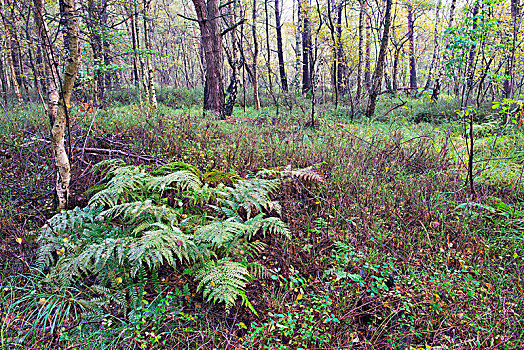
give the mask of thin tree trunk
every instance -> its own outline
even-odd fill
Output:
[[[272,85],[272,81],[271,60],[271,51],[270,47],[269,30],[269,21],[268,2],[269,0],[264,0],[265,16],[265,24],[266,38],[267,58],[266,63],[268,76],[269,88],[270,94],[272,95],[273,88]]]
[[[17,70],[15,66],[14,57],[16,57],[13,51],[12,45],[17,42],[13,38],[13,31],[6,19],[6,12],[2,16],[2,18],[6,36],[4,41],[5,45],[6,52],[7,62],[9,73],[11,77],[11,84],[16,97],[18,101],[22,104],[23,100],[20,89],[19,76],[17,76]],[[3,10],[7,10],[10,5],[9,0],[2,0],[2,4]]]
[[[37,24],[41,45],[45,53],[49,80],[49,99],[48,116],[52,124],[51,137],[51,146],[57,174],[56,179],[56,191],[58,202],[58,210],[62,211],[68,208],[69,188],[71,173],[70,164],[65,145],[65,135],[66,127],[69,121],[69,114],[70,102],[74,84],[80,63],[80,45],[78,31],[77,17],[74,0],[61,0],[62,17],[67,37],[65,41],[68,45],[68,59],[61,80],[60,78],[57,63],[53,55],[49,33],[43,18],[44,0],[34,0],[35,8],[35,20]]]
[[[505,72],[506,78],[504,82],[504,98],[511,98],[513,93],[514,77],[514,71],[515,56],[516,50],[519,31],[519,26],[518,19],[520,10],[519,0],[511,0],[511,5],[512,31],[512,46],[510,56],[507,62]]]
[[[279,71],[282,89],[284,92],[288,92],[288,87],[287,78],[285,70],[285,66],[283,54],[282,34],[281,29],[281,16],[280,9],[279,0],[275,0],[275,21],[276,25],[277,43],[277,52],[279,67]]]
[[[434,48],[427,79],[425,85],[424,90],[428,90],[430,88],[434,73],[434,69],[437,64],[439,52],[439,34],[438,29],[440,21],[440,9],[442,0],[437,0],[435,12],[435,17],[434,42]]]
[[[364,0],[359,0],[360,8],[359,15],[358,36],[359,34],[358,49],[358,55],[357,78],[357,83],[356,100],[359,101],[362,95],[362,70],[364,51],[363,52],[364,32],[364,19],[365,9]]]
[[[295,43],[296,41],[295,50],[295,81],[299,81],[300,77],[301,69],[302,43],[303,16],[303,4],[302,0],[297,0],[297,23],[295,35]]]
[[[254,49],[253,54],[253,66],[252,73],[253,85],[254,105],[255,109],[260,110],[260,101],[258,87],[258,60],[259,48],[256,28],[257,14],[257,7],[256,0],[253,0],[252,17],[252,32]]]
[[[440,92],[441,85],[441,81],[444,75],[444,68],[441,63],[439,66],[439,72],[435,81],[435,85],[433,91],[431,99],[435,101],[437,100]],[[452,27],[453,25],[455,8],[456,6],[456,0],[452,0],[450,8],[450,12],[448,24],[448,29]]]
[[[156,108],[157,106],[156,90],[154,84],[154,74],[152,62],[152,47],[150,34],[149,21],[150,10],[151,0],[144,0],[144,38],[146,51],[146,63],[148,78],[148,102],[151,104],[152,108]]]
[[[380,44],[380,49],[375,70],[372,78],[373,82],[372,90],[371,90],[368,103],[366,115],[369,117],[373,116],[375,110],[377,97],[380,90],[384,70],[387,47],[388,45],[389,33],[391,22],[391,14],[392,0],[386,0],[386,7],[384,17],[384,26],[383,33]]]
[[[312,52],[311,31],[309,23],[309,9],[306,5],[303,9],[304,18],[303,19],[303,48],[302,71],[302,90],[303,94],[307,94],[311,90],[312,86],[312,72],[311,68],[312,64]]]
[[[417,85],[417,78],[416,63],[415,52],[414,29],[413,8],[410,0],[407,5],[408,34],[409,46],[409,60],[410,82],[410,90],[416,90],[418,86]]]
[[[366,33],[365,54],[365,63],[364,84],[366,89],[369,93],[372,89],[371,74],[371,64],[370,60],[371,48],[371,34],[370,30],[371,30],[370,16],[368,10],[367,0],[364,0],[363,5],[364,3],[364,10],[366,18],[366,28],[365,35]]]
[[[234,0],[233,4],[229,5],[229,10],[232,15],[233,23],[234,28],[229,31],[231,38],[232,54],[230,58],[230,64],[232,71],[230,83],[227,89],[227,98],[224,110],[224,115],[228,117],[232,116],[234,106],[236,102],[238,91],[238,84],[240,80],[239,72],[241,64],[239,56],[239,45],[236,34],[237,17],[238,7],[238,1]]]

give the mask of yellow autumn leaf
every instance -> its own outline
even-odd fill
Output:
[[[123,281],[124,280],[120,277],[118,277],[114,280],[119,284],[121,284]]]
[[[520,256],[515,252],[514,252],[513,257],[514,258],[516,259]]]
[[[22,238],[18,237],[15,239],[18,244],[22,244],[23,241]]]
[[[61,255],[65,253],[65,249],[63,248],[59,248],[61,249],[57,249],[56,251],[58,255]]]
[[[296,300],[296,301],[300,301],[303,297],[303,293],[302,295],[301,293],[297,295]]]
[[[63,242],[67,243],[68,242],[71,240],[67,237],[65,237],[64,239],[63,237]]]
[[[211,281],[210,284],[213,288],[215,286],[215,282],[213,281]]]

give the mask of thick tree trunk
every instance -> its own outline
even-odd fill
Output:
[[[222,42],[218,30],[219,11],[218,10],[219,0],[192,0],[195,8],[201,33],[201,42],[204,53],[205,69],[204,106],[204,111],[212,111],[218,118],[223,118],[224,98],[224,91],[222,78],[220,70],[222,65]]]
[[[279,71],[281,83],[282,90],[286,92],[288,91],[288,87],[287,78],[285,70],[285,65],[283,53],[282,35],[281,26],[281,20],[280,5],[279,0],[275,0],[275,20],[276,24],[277,44],[277,52],[279,67]]]
[[[380,44],[380,49],[375,69],[372,80],[373,85],[369,97],[366,115],[369,117],[373,116],[375,110],[377,97],[380,90],[383,77],[385,62],[387,47],[388,46],[389,32],[391,24],[391,14],[392,0],[386,0],[386,7],[384,17],[384,25],[383,32]]]
[[[407,9],[408,30],[409,52],[409,62],[410,82],[410,86],[409,86],[411,90],[416,90],[418,86],[417,81],[416,61],[415,54],[414,28],[413,9],[411,0],[408,2]]]
[[[35,8],[35,21],[37,25],[41,45],[45,55],[49,86],[49,97],[48,116],[52,125],[51,136],[51,146],[57,174],[56,179],[56,191],[58,202],[58,210],[65,210],[68,206],[70,177],[71,176],[69,159],[65,147],[65,134],[73,88],[80,62],[80,45],[78,31],[77,17],[74,0],[61,0],[62,17],[67,37],[65,41],[68,45],[68,60],[60,80],[58,64],[55,60],[53,54],[47,26],[43,19],[44,0],[34,0]]]

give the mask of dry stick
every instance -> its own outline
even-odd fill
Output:
[[[407,103],[407,101],[403,101],[402,103],[396,106],[391,107],[381,118],[381,119],[388,115],[388,114],[394,110],[399,108],[403,106]]]
[[[140,159],[146,161],[154,161],[157,163],[162,164],[166,164],[165,162],[156,157],[150,156],[140,155],[132,153],[119,150],[108,149],[92,148],[86,148],[82,149],[87,153],[96,154],[106,154],[110,156],[113,154],[121,155],[122,156]]]
[[[86,135],[82,150],[81,157],[79,158],[83,158],[84,154],[84,152],[87,142],[90,132],[94,123],[94,121],[98,112],[98,108],[93,115],[93,117],[90,126]]]

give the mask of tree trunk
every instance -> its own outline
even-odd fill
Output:
[[[371,31],[370,14],[368,13],[368,9],[367,0],[364,0],[363,5],[364,3],[364,10],[366,18],[366,29],[365,34],[366,32],[365,55],[365,63],[364,84],[366,89],[369,93],[372,89],[371,74],[371,64],[370,60],[371,48]]]
[[[364,51],[363,52],[364,32],[364,21],[365,9],[364,0],[359,0],[360,8],[359,15],[358,36],[359,34],[358,49],[358,54],[357,77],[357,83],[356,100],[359,101],[362,95],[362,70]]]
[[[428,90],[430,88],[432,79],[434,74],[434,69],[437,64],[438,59],[439,55],[439,34],[438,29],[440,21],[440,14],[441,0],[437,0],[435,12],[435,17],[434,42],[434,48],[427,79],[425,85],[424,90]]]
[[[130,4],[129,15],[131,22],[131,28],[130,28],[132,44],[133,54],[133,77],[135,85],[137,89],[137,93],[140,103],[142,103],[141,99],[140,78],[138,70],[138,66],[139,58],[138,60],[137,40],[136,10],[135,5],[136,7],[134,0],[131,6]]]
[[[309,21],[309,9],[306,4],[303,9],[304,18],[303,19],[303,48],[302,71],[302,90],[303,94],[307,94],[311,90],[312,86],[312,72],[311,68],[312,62],[312,45],[310,28]]]
[[[299,81],[300,77],[301,67],[302,45],[302,41],[303,19],[303,4],[302,0],[297,0],[297,23],[295,35],[295,81]]]
[[[519,0],[511,0],[511,5],[512,31],[512,40],[511,38],[512,46],[510,56],[508,60],[506,65],[505,72],[506,78],[504,82],[504,98],[511,98],[513,93],[514,77],[513,71],[514,67],[516,50],[519,31],[519,26],[518,19],[520,10]]]
[[[239,44],[237,39],[236,30],[237,23],[238,1],[234,0],[233,4],[230,4],[229,9],[233,21],[232,21],[234,28],[229,31],[231,38],[231,57],[228,57],[232,72],[231,76],[230,83],[227,89],[227,98],[224,110],[225,117],[230,117],[233,113],[234,106],[236,102],[238,91],[238,84],[240,80],[239,71],[242,63],[239,57]]]
[[[288,86],[287,79],[285,71],[285,66],[283,54],[282,34],[281,29],[281,16],[279,4],[279,0],[275,0],[275,21],[276,25],[277,43],[277,53],[279,65],[279,71],[282,89],[284,92],[288,92]]]
[[[386,0],[386,7],[384,17],[384,24],[383,33],[380,44],[380,49],[375,69],[372,80],[373,85],[370,93],[369,98],[366,115],[369,117],[373,116],[375,110],[376,104],[376,100],[381,87],[382,77],[383,79],[384,66],[389,37],[389,33],[391,22],[391,14],[392,0]]]
[[[412,7],[411,0],[408,2],[407,9],[408,30],[409,50],[409,60],[410,82],[410,90],[417,90],[417,79],[416,64],[415,53],[414,30],[413,7]]]
[[[57,174],[56,181],[56,190],[59,212],[68,208],[69,188],[71,173],[69,159],[65,147],[65,135],[66,127],[69,121],[69,111],[72,92],[79,66],[80,58],[80,48],[76,10],[74,0],[61,0],[62,17],[67,37],[65,41],[68,45],[68,60],[60,79],[58,64],[55,60],[53,54],[47,26],[43,19],[44,7],[44,0],[34,0],[35,8],[35,20],[37,24],[39,36],[46,60],[49,88],[48,86],[49,96],[48,116],[52,125],[51,136],[51,146]]]
[[[259,49],[256,29],[257,13],[256,0],[253,0],[252,17],[252,32],[254,49],[253,54],[253,66],[252,73],[253,85],[254,105],[255,109],[260,110],[260,101],[258,87],[258,59]]]
[[[18,101],[22,104],[23,100],[20,89],[19,74],[17,76],[17,69],[15,65],[15,61],[17,57],[13,50],[13,44],[16,45],[17,43],[14,39],[14,30],[8,22],[6,17],[7,13],[2,14],[2,19],[5,31],[6,36],[4,41],[5,45],[6,52],[7,62],[9,73],[11,77],[11,84],[16,97]],[[3,0],[2,3],[3,10],[7,11],[9,6],[11,6],[9,0]]]
[[[152,108],[157,108],[157,104],[156,91],[154,84],[154,74],[152,62],[152,45],[150,35],[150,30],[149,26],[150,18],[149,20],[151,0],[144,0],[144,37],[146,52],[146,63],[148,79],[148,86],[147,84],[148,92],[148,102],[151,104]]]
[[[103,46],[102,31],[102,25],[105,23],[101,20],[103,15],[106,11],[107,3],[104,4],[105,0],[103,0],[100,4],[98,0],[88,0],[88,20],[90,35],[90,44],[93,52],[94,70],[95,92],[95,101],[97,104],[103,102],[104,96],[105,82],[104,66],[102,50]]]
[[[338,7],[337,12],[337,25],[336,29],[337,37],[337,48],[336,52],[337,60],[337,64],[338,66],[336,70],[337,76],[337,91],[339,95],[344,92],[346,86],[344,77],[343,73],[346,69],[346,66],[344,58],[342,36],[342,11],[345,5],[345,1],[341,1]]]
[[[433,91],[431,99],[435,101],[437,100],[440,92],[441,84],[442,77],[444,76],[444,68],[441,64],[439,67],[439,72],[435,81],[435,85]],[[452,0],[450,8],[450,12],[448,24],[448,28],[451,28],[453,25],[454,17],[454,13],[456,5],[456,0]]]
[[[268,77],[270,95],[271,94],[273,93],[272,81],[271,60],[271,53],[269,31],[269,21],[268,2],[269,0],[264,0],[265,18],[266,43],[267,54],[267,58],[266,62]]]
[[[205,70],[204,105],[204,111],[212,111],[218,118],[223,118],[224,98],[224,92],[223,83],[220,70],[222,65],[222,44],[220,36],[218,32],[218,22],[219,12],[218,10],[219,0],[192,0],[195,8],[201,33],[201,38],[202,48],[204,52]]]

